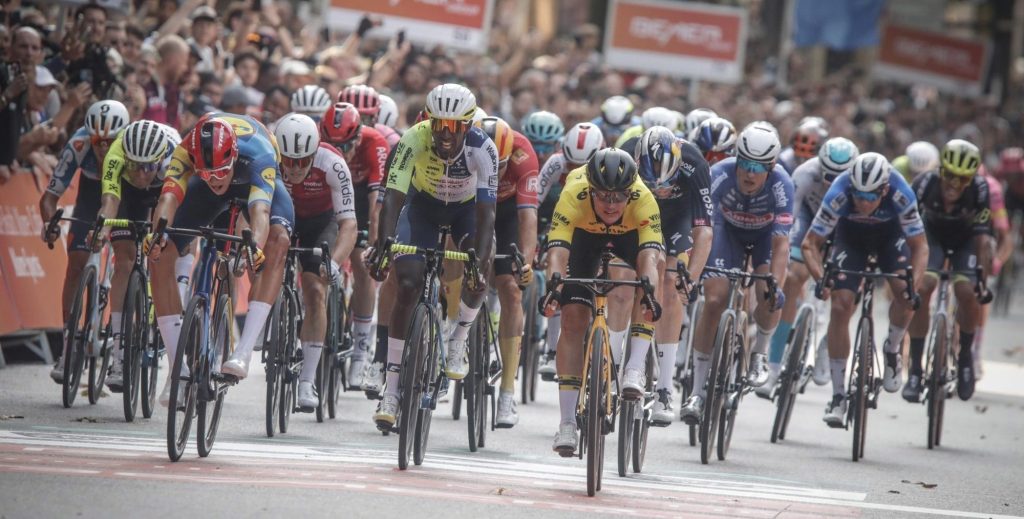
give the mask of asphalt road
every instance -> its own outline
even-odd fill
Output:
[[[249,379],[229,392],[217,443],[209,459],[197,458],[194,440],[179,463],[167,461],[163,408],[153,419],[124,423],[119,395],[108,396],[92,407],[80,396],[71,410],[61,407],[59,390],[41,364],[14,364],[0,371],[0,517],[120,517],[142,513],[147,517],[224,517],[230,514],[359,517],[584,517],[595,513],[652,517],[811,517],[840,516],[895,517],[936,515],[966,517],[1024,516],[1024,338],[1021,334],[1024,308],[1018,307],[1009,318],[993,320],[986,335],[986,372],[971,402],[949,401],[942,446],[930,452],[924,443],[927,420],[924,406],[905,404],[898,396],[883,393],[877,410],[871,410],[865,458],[856,464],[850,460],[851,432],[826,428],[820,419],[829,390],[812,385],[799,398],[786,440],[774,445],[768,441],[775,406],[750,395],[743,401],[728,461],[701,465],[698,448],[689,446],[683,424],[652,430],[644,473],[621,478],[615,473],[615,435],[607,441],[603,490],[593,499],[585,495],[585,461],[559,458],[550,449],[558,418],[556,386],[544,382],[534,403],[520,407],[521,423],[513,429],[488,432],[486,447],[475,453],[468,452],[465,419],[452,421],[447,403],[436,412],[424,465],[398,471],[396,434],[384,438],[371,424],[372,403],[356,392],[342,394],[340,418],[317,424],[313,415],[293,415],[288,433],[267,439],[264,430],[264,385],[261,367],[255,365]]]

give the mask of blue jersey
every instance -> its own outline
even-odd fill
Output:
[[[792,175],[800,165],[792,147],[787,147],[782,150],[778,158],[778,164],[784,168],[786,172]]]
[[[59,197],[64,193],[74,178],[76,171],[81,170],[84,177],[94,180],[99,181],[101,164],[92,147],[90,134],[87,128],[83,126],[76,131],[68,141],[61,152],[58,164],[48,185],[46,191]]]
[[[889,189],[876,210],[868,215],[859,214],[855,209],[850,193],[853,189],[850,173],[846,172],[837,177],[827,192],[811,225],[811,231],[820,236],[828,236],[842,219],[869,229],[898,220],[905,236],[910,237],[924,233],[924,227],[917,208],[917,201],[914,191],[900,174],[892,174],[889,178]]]
[[[788,236],[793,222],[793,184],[785,170],[777,164],[771,171],[762,189],[753,195],[746,195],[741,192],[737,182],[735,157],[730,157],[715,164],[712,168],[711,202],[714,208],[713,219],[713,227],[717,230],[725,226],[750,235],[768,232],[773,235]]]

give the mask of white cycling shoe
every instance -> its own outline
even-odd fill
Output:
[[[553,450],[558,453],[561,457],[572,457],[577,447],[579,438],[575,423],[563,423],[559,425],[559,429],[555,437],[553,445]]]
[[[312,382],[301,381],[298,386],[297,403],[300,409],[305,412],[312,412],[319,404],[319,398],[314,389]]]
[[[450,340],[448,346],[446,369],[446,376],[452,380],[462,380],[467,375],[469,370],[468,351],[468,340]]]
[[[519,416],[516,409],[517,405],[515,399],[514,393],[501,391],[499,395],[497,410],[496,423],[496,428],[512,428],[519,422]]]
[[[372,362],[366,366],[362,380],[361,389],[375,398],[382,391],[385,380],[385,373],[383,363],[377,362]]]
[[[247,377],[251,354],[244,354],[237,350],[231,354],[229,359],[222,364],[220,373],[235,376],[239,381],[243,380]]]

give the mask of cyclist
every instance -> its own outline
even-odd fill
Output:
[[[354,208],[352,178],[345,161],[336,149],[320,140],[320,128],[310,117],[300,114],[288,114],[280,119],[275,126],[275,136],[281,155],[280,172],[295,207],[295,235],[301,247],[316,247],[326,241],[331,250],[322,252],[331,256],[331,271],[325,275],[338,276],[339,264],[351,255],[356,237],[356,212]],[[302,268],[301,280],[304,316],[300,333],[302,344],[303,364],[299,378],[297,401],[299,407],[305,411],[312,411],[318,404],[319,398],[312,386],[323,347],[327,324],[326,305],[327,284],[320,273],[321,260],[310,254],[304,254],[299,258]]]
[[[320,122],[320,133],[322,141],[338,149],[349,169],[354,198],[355,216],[359,232],[372,236],[377,234],[378,196],[389,149],[384,137],[371,126],[363,124],[357,109],[349,103],[339,102],[328,108]],[[355,347],[349,368],[347,382],[351,388],[361,388],[373,343],[373,316],[377,293],[375,284],[360,259],[366,245],[356,243],[350,258],[353,277],[351,309]],[[383,364],[375,372],[374,379],[383,378]]]
[[[428,94],[425,109],[429,119],[409,128],[396,147],[388,174],[387,186],[375,245],[366,252],[367,266],[377,265],[387,238],[394,236],[397,226],[397,241],[423,248],[436,248],[439,226],[450,225],[452,242],[462,249],[475,248],[481,270],[462,295],[456,324],[447,340],[448,345],[446,374],[455,381],[464,378],[468,371],[467,340],[469,329],[477,314],[485,294],[486,280],[493,253],[495,203],[498,180],[498,155],[494,144],[483,131],[470,125],[476,106],[475,96],[464,86],[449,83],[437,86]],[[388,328],[386,389],[373,420],[381,427],[394,425],[399,402],[399,371],[411,314],[421,292],[425,266],[422,255],[403,255],[395,258],[393,275],[398,289]],[[386,272],[371,272],[379,282]]]
[[[694,143],[702,153],[708,164],[712,166],[718,162],[735,154],[735,148],[737,137],[737,132],[733,124],[725,118],[713,117],[703,121],[698,127]]]
[[[798,166],[818,155],[819,150],[829,135],[827,124],[819,117],[804,117],[792,136],[791,145],[781,152],[779,156],[779,162],[791,176]]]
[[[610,243],[616,256],[627,261],[640,276],[646,276],[654,287],[659,287],[659,270],[664,261],[664,249],[657,201],[638,176],[635,160],[624,150],[609,148],[598,151],[585,167],[576,168],[570,176],[556,206],[548,243],[548,278],[554,275],[565,276],[568,270],[575,277],[591,277],[596,274],[602,250]],[[561,419],[552,449],[564,457],[572,456],[578,444],[576,417],[578,394],[582,379],[583,343],[591,317],[592,295],[587,289],[577,286],[567,286],[559,293],[554,294],[550,305],[544,309],[547,315],[560,305],[563,315],[558,349],[559,395]],[[648,344],[653,334],[653,325],[663,312],[656,300],[652,306],[634,314],[635,327],[643,328]]]
[[[160,193],[173,150],[181,141],[180,134],[171,127],[151,121],[144,120],[130,123],[113,142],[103,161],[101,206],[98,215],[107,218],[125,218],[136,221],[149,220],[151,208],[155,206]],[[114,249],[114,268],[110,291],[110,322],[113,335],[113,359],[106,380],[107,386],[114,392],[121,392],[123,382],[121,340],[122,312],[126,287],[135,259],[135,245],[132,231],[125,229],[113,230],[103,227],[97,240],[102,243],[109,238]]]
[[[640,124],[640,118],[633,114],[635,109],[631,100],[624,96],[616,95],[608,98],[601,104],[601,115],[589,122],[599,129],[603,136],[605,142],[614,143],[624,131],[630,127]]]
[[[928,304],[937,285],[937,273],[942,269],[947,249],[954,251],[950,267],[954,272],[952,289],[958,304],[957,319],[959,323],[959,349],[957,373],[957,393],[961,400],[968,400],[973,394],[976,374],[973,366],[972,350],[976,328],[980,320],[981,306],[978,300],[981,294],[975,294],[975,266],[981,266],[983,276],[992,271],[993,249],[993,229],[991,204],[988,181],[977,173],[982,160],[978,147],[966,140],[954,139],[943,145],[939,173],[929,172],[916,177],[912,185],[915,191],[929,246],[928,273],[917,288],[923,304],[910,323],[910,368],[908,378],[902,392],[903,398],[909,402],[919,402],[922,389],[922,359],[930,321],[930,311]]]
[[[684,126],[684,134],[689,142],[694,142],[696,139],[696,133],[701,124],[706,120],[714,117],[718,117],[718,114],[712,110],[705,108],[695,108],[686,114]]]
[[[340,92],[337,98],[338,102],[350,103],[358,110],[363,125],[374,129],[384,137],[387,142],[389,150],[395,146],[401,137],[395,130],[379,121],[381,109],[381,97],[373,87],[366,85],[351,85]]]
[[[713,211],[711,203],[709,166],[696,146],[675,136],[669,128],[655,125],[643,133],[635,152],[640,178],[657,199],[668,260],[666,266],[674,269],[678,260],[686,262],[690,274],[699,279],[710,252],[713,234],[711,224]],[[659,360],[659,368],[657,390],[658,398],[653,407],[652,421],[657,425],[668,426],[674,419],[672,408],[673,374],[684,313],[681,299],[675,295],[678,278],[677,272],[662,272],[661,279],[664,305],[663,316],[656,330],[657,353]],[[632,340],[630,358],[624,369],[623,390],[643,391],[643,370],[647,348],[638,342],[635,349]]]
[[[989,273],[990,278],[999,276],[1002,266],[1011,259],[1015,243],[1011,236],[1011,227],[1005,203],[1005,197],[1002,184],[994,177],[989,174],[985,166],[981,165],[978,172],[988,182],[993,227],[995,242],[992,269]],[[983,375],[983,366],[981,360],[981,349],[984,337],[984,330],[991,308],[990,304],[982,307],[982,311],[975,335],[973,354],[975,380],[980,380]]]
[[[674,112],[661,106],[649,108],[641,114],[641,123],[627,129],[615,142],[615,147],[631,152],[635,147],[642,133],[647,130],[656,126],[666,127],[675,134],[675,129],[678,125],[678,121]]]
[[[377,118],[377,124],[385,126],[395,131],[400,137],[401,133],[397,127],[399,114],[396,102],[389,96],[383,94],[379,94],[380,102],[380,109]]]
[[[541,205],[539,211],[539,217],[542,222],[550,222],[556,204],[559,199],[569,172],[587,164],[597,151],[605,147],[604,137],[597,127],[589,123],[578,123],[567,132],[562,143],[561,152],[551,156],[544,164],[540,172],[540,195]],[[561,327],[560,323],[561,313],[557,310],[547,318],[546,350],[537,373],[545,377],[554,377],[556,370],[555,362],[556,348]]]
[[[330,96],[322,87],[310,84],[300,88],[293,93],[290,100],[290,105],[293,113],[306,114],[318,122],[324,113],[332,104]]]
[[[905,154],[898,157],[892,161],[892,165],[908,182],[912,182],[919,175],[932,171],[937,171],[939,167],[940,157],[939,150],[931,143],[924,141],[915,141],[906,147]]]
[[[72,221],[68,237],[68,258],[62,294],[62,313],[65,321],[77,291],[81,275],[90,255],[87,238],[90,225],[86,222],[95,220],[98,213],[101,197],[101,183],[100,179],[102,162],[115,139],[129,122],[129,115],[125,106],[116,100],[103,100],[92,104],[86,114],[84,125],[73,134],[62,150],[58,164],[44,194],[39,201],[40,217],[45,225],[57,211],[57,202],[80,170],[81,174],[72,217],[83,221]],[[63,353],[49,375],[56,383],[63,384]],[[58,236],[44,236],[43,240],[51,244]]]
[[[824,274],[821,249],[827,238],[835,229],[834,249],[831,256],[837,267],[849,270],[864,270],[869,255],[876,255],[880,271],[887,273],[904,272],[908,263],[913,267],[916,287],[927,263],[928,248],[914,193],[902,176],[891,174],[891,166],[882,154],[869,152],[858,155],[851,170],[837,177],[827,192],[801,246],[804,263],[813,278],[820,283]],[[823,420],[831,427],[843,427],[848,404],[845,391],[846,368],[850,352],[849,321],[856,307],[855,297],[861,280],[859,276],[839,276],[831,286],[822,286],[820,298],[832,301],[827,336],[833,395],[827,405]],[[884,358],[883,386],[888,393],[900,389],[902,376],[902,361],[900,351],[904,334],[914,311],[911,303],[902,297],[895,297],[890,307],[888,334],[883,346]],[[905,282],[901,280],[888,280],[893,294],[905,294]]]
[[[256,250],[248,255],[254,271],[259,273],[254,279],[249,297],[248,312],[240,339],[233,353],[221,366],[221,372],[242,379],[247,377],[252,350],[262,336],[266,319],[280,291],[294,217],[292,202],[278,173],[278,151],[275,138],[261,123],[248,116],[225,113],[210,113],[202,117],[174,151],[153,220],[166,219],[173,227],[192,228],[208,225],[235,199],[247,199],[247,214]],[[168,237],[151,233],[143,241],[143,250],[152,260],[152,288],[157,324],[170,358],[175,358],[182,318],[181,302],[175,276],[190,273],[194,258],[189,251],[193,237],[178,235]],[[169,373],[159,401],[166,406],[170,396],[171,376]]]
[[[1000,155],[1000,162],[995,176],[1006,184],[1006,207],[1010,221],[1014,221],[1019,213],[1024,213],[1024,148],[1017,147],[1003,149]],[[1024,232],[1024,226],[1021,231]]]
[[[537,219],[538,161],[530,142],[525,136],[513,130],[499,117],[486,117],[478,125],[496,145],[498,152],[498,184],[494,234],[497,254],[510,254],[515,243],[525,259],[534,257],[537,244]],[[532,262],[524,262],[523,271],[516,278],[511,259],[499,259],[494,262],[493,273],[500,304],[498,339],[503,368],[497,408],[496,427],[509,429],[518,423],[515,398],[515,379],[519,364],[524,319],[523,314],[521,286],[529,284],[533,277]]]
[[[800,247],[828,190],[837,177],[851,168],[860,152],[853,142],[843,137],[833,137],[826,141],[819,151],[818,156],[800,165],[793,173],[795,221],[790,233],[790,261],[784,291],[786,301],[782,308],[779,325],[772,338],[769,354],[769,377],[767,383],[754,391],[760,396],[770,398],[779,376],[782,360],[804,288],[809,276]],[[828,382],[827,350],[819,349],[815,358],[815,369],[813,373],[816,384],[823,385]]]
[[[561,120],[556,114],[546,111],[535,111],[527,116],[522,123],[522,132],[530,142],[538,159],[538,164],[545,163],[556,153],[565,133],[565,129]]]
[[[788,236],[793,218],[793,186],[788,174],[776,162],[781,146],[777,132],[768,122],[757,121],[748,125],[739,136],[736,148],[736,157],[720,161],[712,169],[711,203],[716,209],[713,220],[714,234],[710,258],[716,268],[742,269],[745,257],[744,248],[752,247],[752,266],[757,274],[770,273],[780,284],[784,282],[788,260]],[[704,271],[703,275],[705,302],[703,313],[695,328],[694,349],[694,392],[681,409],[681,417],[689,425],[699,424],[706,395],[704,385],[708,375],[717,324],[728,303],[729,282],[723,275]],[[748,375],[748,383],[756,388],[767,381],[766,355],[769,341],[778,323],[778,311],[786,300],[780,288],[765,298],[766,286],[760,280],[757,284],[757,305],[753,315],[757,328]]]

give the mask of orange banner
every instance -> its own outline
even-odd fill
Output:
[[[671,75],[729,82],[741,80],[746,39],[747,15],[744,9],[686,2],[671,2],[648,0],[614,0],[608,12],[607,32],[605,39],[605,52],[609,64],[615,67],[643,72],[656,72]]]
[[[942,33],[889,24],[884,29],[874,72],[877,76],[909,82],[929,84],[954,93],[980,95],[989,60],[989,49],[986,42],[952,37]]]
[[[390,37],[403,30],[407,39],[420,43],[437,44],[458,47],[468,50],[482,52],[486,51],[487,37],[493,12],[494,0],[393,0],[370,2],[363,0],[330,0],[329,25],[346,30],[355,29],[365,14],[382,18],[383,24],[370,30],[369,36]]]

